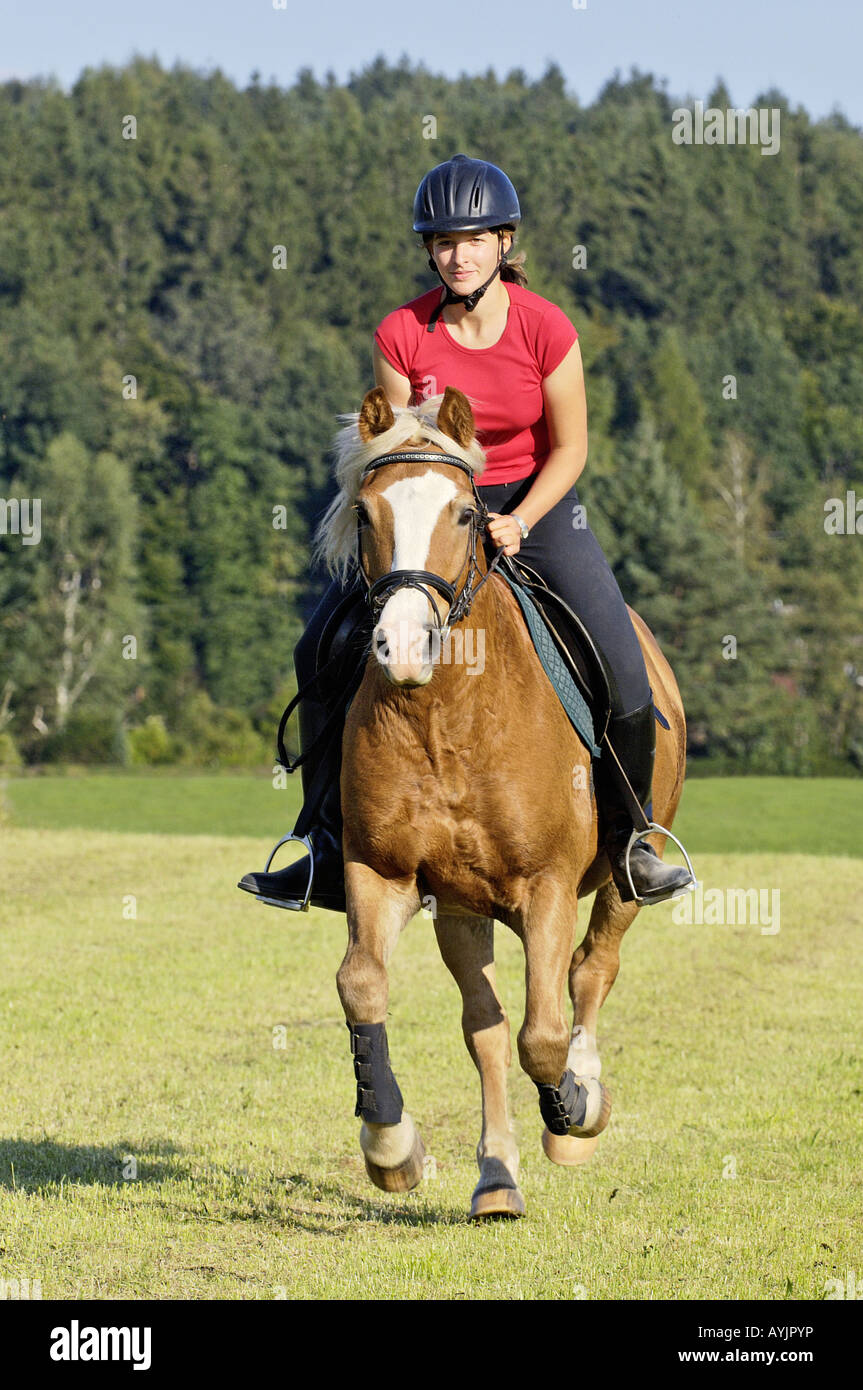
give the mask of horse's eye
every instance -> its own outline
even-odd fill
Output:
[[[353,508],[361,525],[367,524],[369,520],[369,516],[364,503],[355,503]]]
[[[468,508],[463,511],[459,519],[459,525],[467,525],[476,514],[475,509],[473,508]]]

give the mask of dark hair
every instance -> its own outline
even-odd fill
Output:
[[[509,231],[512,236],[510,253],[500,275],[501,280],[515,283],[525,288],[528,283],[528,277],[523,267],[526,259],[526,253],[522,251],[517,253],[513,258],[511,254],[517,233],[511,225],[479,229],[483,231],[497,232],[502,230]],[[429,254],[434,237],[437,233],[427,233],[422,236],[422,242]]]

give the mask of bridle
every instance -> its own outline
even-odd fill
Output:
[[[475,595],[494,571],[503,556],[503,547],[499,548],[485,575],[475,585],[474,580],[481,572],[476,561],[477,535],[486,528],[489,513],[477,490],[473,470],[465,461],[451,454],[406,450],[385,454],[366,465],[360,479],[361,484],[369,474],[381,467],[400,462],[433,462],[456,466],[470,478],[476,508],[472,509],[468,552],[454,584],[434,572],[408,569],[391,570],[370,584],[361,565],[361,521],[356,503],[353,508],[357,513],[357,565],[367,587],[367,597],[376,622],[388,599],[400,589],[413,587],[425,594],[434,611],[436,626],[442,639],[447,636],[450,628],[469,614]],[[440,613],[430,589],[436,590],[450,605],[446,624],[442,624]],[[466,566],[467,574],[461,589],[457,593],[457,584]]]

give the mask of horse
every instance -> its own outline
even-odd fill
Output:
[[[347,711],[342,744],[341,792],[348,942],[336,983],[351,1039],[362,1150],[369,1179],[381,1190],[406,1193],[423,1178],[424,1146],[390,1067],[387,1037],[388,961],[406,924],[430,902],[439,950],[461,993],[463,1035],[481,1081],[482,1123],[476,1155],[480,1175],[469,1205],[471,1219],[525,1215],[517,1146],[508,1112],[506,1076],[511,1059],[510,1026],[494,982],[494,921],[507,925],[522,941],[526,965],[525,1011],[517,1040],[519,1063],[539,1091],[544,1153],[556,1164],[575,1166],[590,1157],[610,1117],[611,1099],[601,1080],[596,1017],[618,974],[620,941],[639,911],[639,902],[622,902],[600,842],[588,751],[574,730],[540,663],[516,600],[477,542],[484,508],[473,481],[484,465],[469,401],[449,385],[442,394],[394,412],[381,388],[371,390],[336,441],[338,492],[317,530],[317,556],[342,575],[354,561],[368,591],[374,622],[363,677]],[[630,609],[656,702],[667,718],[658,726],[653,788],[654,815],[664,827],[673,824],[685,773],[685,717],[677,682],[648,626]],[[584,939],[574,947],[579,898],[596,892]],[[483,644],[483,666],[452,658],[456,631],[475,654]],[[574,1021],[569,1027],[562,1007],[566,980]],[[660,855],[665,841],[655,833],[648,838]]]

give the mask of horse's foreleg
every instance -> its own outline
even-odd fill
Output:
[[[482,1097],[482,1132],[476,1155],[481,1176],[472,1196],[470,1215],[475,1219],[497,1216],[523,1216],[524,1202],[517,1185],[519,1157],[508,1114],[506,1073],[511,1059],[509,1023],[496,990],[494,959],[494,920],[452,915],[439,915],[434,924],[442,958],[455,979],[462,997],[462,1027],[467,1049],[479,1073]]]
[[[569,1030],[563,1012],[563,987],[572,953],[577,903],[550,874],[535,888],[525,913],[522,929],[526,961],[526,1012],[518,1042],[521,1065],[538,1087],[541,1113],[551,1135],[586,1137],[604,1126],[603,1113],[607,1097],[598,1078],[576,1078],[568,1059]]]
[[[591,1122],[565,1135],[559,1135],[547,1130],[543,1138],[544,1151],[553,1162],[569,1166],[586,1161],[595,1150],[599,1135],[608,1122],[611,1111],[611,1096],[599,1081],[601,1066],[597,1043],[598,1013],[618,974],[620,941],[639,910],[638,903],[622,903],[613,883],[609,881],[597,891],[588,928],[583,941],[572,957],[569,973],[569,992],[573,1007],[573,1023],[566,1066],[578,1083],[588,1087],[600,1087],[603,1102],[597,1116],[591,1115]]]
[[[390,1065],[385,1022],[388,998],[387,963],[403,928],[421,905],[415,882],[387,880],[346,854],[345,878],[349,936],[348,948],[337,975],[337,984],[350,1034],[357,1088],[356,1115],[363,1119],[360,1138],[368,1175],[377,1186],[387,1191],[404,1191],[415,1187],[422,1177],[424,1150],[411,1116],[403,1110],[402,1097]]]

